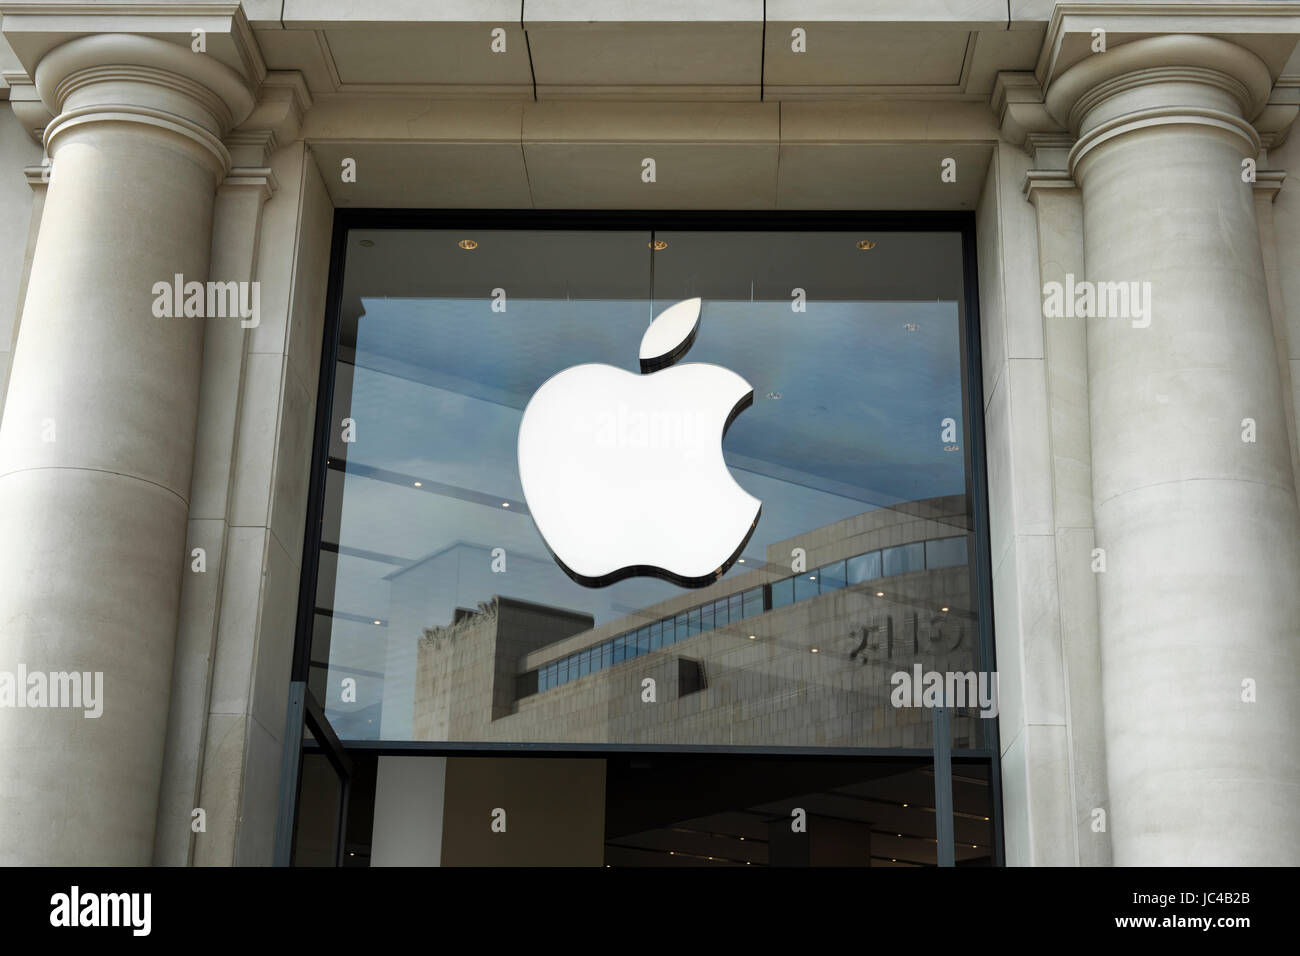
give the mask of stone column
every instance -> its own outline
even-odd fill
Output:
[[[102,673],[102,716],[84,717],[82,708],[0,708],[0,864],[149,864],[152,853],[181,581],[189,566],[185,545],[203,341],[203,318],[155,318],[153,284],[207,280],[215,190],[231,163],[221,137],[251,110],[253,99],[240,77],[211,57],[155,38],[109,34],[78,38],[48,52],[34,72],[37,89],[55,117],[43,134],[53,166],[16,349],[0,444],[0,671]]]
[[[1300,707],[1300,528],[1282,394],[1251,184],[1242,180],[1242,159],[1256,156],[1261,142],[1251,122],[1264,107],[1272,80],[1256,56],[1226,41],[1203,36],[1162,36],[1121,45],[1076,64],[1052,84],[1045,103],[1054,118],[1078,137],[1069,155],[1069,171],[1082,190],[1087,281],[1151,283],[1150,318],[1088,317],[1086,323],[1096,546],[1105,550],[1105,570],[1098,575],[1104,715],[1113,859],[1117,865],[1274,865],[1294,862],[1300,850],[1300,761],[1295,758]]]

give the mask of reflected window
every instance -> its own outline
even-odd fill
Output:
[[[821,593],[825,593],[845,587],[846,581],[846,571],[845,562],[841,561],[833,564],[825,565],[818,569],[818,575]]]
[[[927,568],[933,569],[959,566],[967,564],[967,540],[965,536],[934,540],[925,542],[925,564]]]
[[[872,580],[881,577],[881,555],[879,551],[874,551],[869,553],[852,557],[847,560],[847,573],[846,580],[850,585]]]
[[[883,549],[882,554],[883,574],[887,577],[911,572],[924,570],[925,564],[924,541]]]

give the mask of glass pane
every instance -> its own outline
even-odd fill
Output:
[[[484,229],[353,229],[345,236],[336,361],[320,394],[332,396],[331,421],[356,420],[358,442],[330,431],[313,616],[311,683],[342,740],[739,746],[930,747],[934,715],[924,707],[892,705],[893,676],[917,666],[945,674],[982,672],[975,570],[971,486],[966,363],[962,236],[950,231],[868,230]],[[651,521],[694,550],[704,548],[730,494],[762,505],[740,562],[683,584],[653,576],[575,581],[577,557],[558,565],[543,530],[548,503],[526,495],[518,454],[525,413],[544,385],[578,365],[607,365],[611,381],[652,390],[689,366],[723,368],[752,388],[752,402],[730,421],[720,448],[731,482],[682,529],[675,502],[601,514],[597,489],[580,489],[561,527],[581,529],[586,541],[613,527],[627,540],[653,536],[637,520]],[[686,420],[659,430],[633,391],[608,386],[581,406],[599,455],[634,459],[645,500],[654,499],[654,470],[682,453]],[[639,723],[639,686],[614,666],[651,651],[651,644],[697,664],[701,680],[683,714]],[[660,371],[641,373],[639,344],[656,314],[694,296],[702,302],[690,352]],[[589,473],[570,464],[592,448],[556,441],[555,464],[572,482]],[[970,711],[955,747],[982,747],[990,722]],[[743,516],[738,534],[707,570],[725,566],[754,522]],[[536,673],[536,691],[522,708],[502,698],[532,685],[518,677]],[[957,419],[957,441],[939,442],[934,422]],[[790,289],[808,289],[807,310],[791,318]],[[812,570],[790,576],[796,548]],[[510,556],[503,572],[491,556],[498,547]],[[348,678],[356,680],[356,697],[338,692]],[[578,706],[592,692],[609,706]]]
[[[821,592],[825,593],[845,587],[846,576],[845,562],[841,561],[833,564],[825,565],[818,570],[818,574]]]
[[[884,576],[888,577],[915,571],[924,570],[924,542],[917,542],[895,547],[883,549],[882,555],[883,571]]]
[[[927,541],[925,545],[926,554],[925,559],[926,567],[932,569],[965,565],[967,561],[967,538],[963,536]]]
[[[293,866],[332,867],[337,865],[337,852],[339,821],[341,810],[342,782],[328,759],[321,753],[304,752],[302,756],[302,774],[296,810],[298,816],[293,857]]]
[[[855,584],[881,577],[881,555],[879,551],[874,551],[867,554],[852,557],[847,560],[847,584]]]

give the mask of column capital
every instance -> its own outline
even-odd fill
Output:
[[[1257,55],[1239,45],[1211,36],[1174,34],[1136,40],[1090,56],[1070,67],[1049,85],[1043,106],[1057,124],[1077,139],[1069,153],[1068,167],[1073,174],[1084,155],[1100,144],[1134,131],[1160,126],[1196,124],[1214,128],[1239,138],[1244,153],[1257,155],[1263,142],[1253,122],[1266,112],[1273,83],[1269,68]]]
[[[127,34],[103,34],[78,37],[47,52],[35,68],[34,83],[41,100],[54,117],[42,134],[46,151],[53,155],[56,138],[75,127],[97,122],[138,123],[164,130],[200,146],[213,165],[216,177],[223,177],[233,161],[221,138],[251,113],[255,98],[242,77],[213,57],[156,38]]]

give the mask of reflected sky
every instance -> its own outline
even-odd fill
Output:
[[[336,382],[336,415],[357,420],[357,441],[344,447],[335,431],[325,513],[339,516],[337,530],[326,526],[317,605],[334,613],[318,617],[318,628],[329,627],[331,686],[344,676],[358,677],[358,704],[345,704],[327,694],[327,713],[342,737],[409,738],[417,641],[423,628],[450,623],[456,608],[473,608],[497,594],[591,613],[598,624],[633,614],[682,590],[660,579],[630,579],[602,589],[580,588],[555,565],[527,513],[515,461],[519,422],[528,398],[547,378],[574,364],[602,362],[636,372],[640,340],[653,314],[676,301],[509,299],[505,313],[491,311],[491,300],[363,297],[355,338],[342,346]],[[715,362],[744,376],[754,388],[755,403],[735,420],[724,441],[724,457],[737,483],[763,502],[762,517],[735,575],[764,562],[768,546],[874,508],[965,491],[964,454],[941,441],[942,419],[957,420],[957,449],[964,447],[959,313],[956,302],[809,301],[806,313],[793,313],[789,301],[704,301],[696,344],[681,362]],[[491,573],[491,553],[505,549],[508,574]]]

